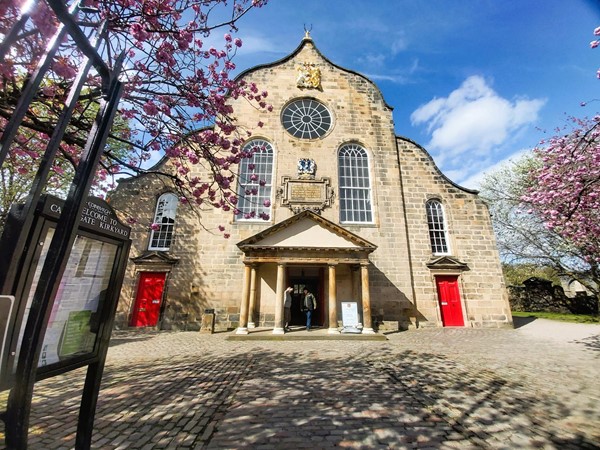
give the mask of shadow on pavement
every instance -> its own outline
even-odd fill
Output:
[[[494,371],[483,368],[468,369],[446,356],[412,351],[394,352],[388,347],[379,347],[369,354],[340,357],[327,356],[309,348],[288,352],[260,349],[235,356],[175,357],[107,366],[97,410],[93,448],[109,449],[126,448],[325,448],[332,447],[363,448],[468,447],[596,449],[597,429],[591,425],[599,423],[599,411],[589,413],[583,431],[568,420],[571,411],[557,399],[539,395],[519,380],[502,378]],[[78,402],[81,387],[81,370],[39,383],[32,412],[30,449],[73,448]]]
[[[517,329],[526,325],[536,320],[536,316],[521,317],[517,317],[513,316],[512,318],[513,320],[513,324],[515,329]]]
[[[600,335],[595,335],[579,340],[575,341],[575,342],[583,345],[586,349],[598,352],[600,352]]]

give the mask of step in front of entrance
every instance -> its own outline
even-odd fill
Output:
[[[316,329],[309,331],[303,330],[293,330],[284,334],[272,334],[272,329],[251,329],[248,334],[236,334],[234,332],[226,337],[227,340],[236,341],[261,340],[268,341],[283,341],[306,340],[312,340],[316,341],[323,340],[343,340],[366,341],[388,341],[387,337],[380,334],[362,334],[346,333],[328,334],[328,329]]]

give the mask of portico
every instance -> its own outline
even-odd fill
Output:
[[[304,274],[304,268],[318,268],[320,273],[326,278],[321,299],[321,292],[315,293],[318,298],[318,308],[322,308],[323,322],[329,334],[339,333],[340,309],[340,300],[352,300],[357,302],[362,313],[363,333],[368,334],[374,333],[371,317],[371,303],[369,285],[369,256],[377,247],[368,241],[311,211],[306,210],[255,235],[238,243],[238,247],[244,254],[244,280],[241,295],[240,320],[236,334],[248,334],[248,330],[256,326],[253,320],[258,307],[271,310],[273,317],[273,334],[284,334],[283,311],[284,290],[289,282],[286,272],[301,270]],[[273,281],[266,290],[271,290],[273,295],[271,304],[261,298],[266,292],[257,290],[260,275]],[[344,293],[345,298],[339,298],[340,288]]]

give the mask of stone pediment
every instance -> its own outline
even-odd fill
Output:
[[[333,249],[337,250],[371,252],[378,248],[374,244],[311,211],[306,210],[257,234],[238,243],[238,247],[243,251],[254,249]]]
[[[179,258],[172,256],[166,252],[146,251],[140,255],[131,259],[131,261],[138,265],[143,264],[166,264],[173,265],[179,263]]]
[[[454,270],[465,271],[470,269],[467,264],[462,262],[456,258],[449,256],[441,256],[431,260],[426,264],[429,269],[448,270]]]

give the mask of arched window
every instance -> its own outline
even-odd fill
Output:
[[[345,223],[371,223],[373,219],[371,199],[371,192],[368,154],[365,149],[356,144],[346,144],[340,148],[338,155],[340,211],[340,222]]]
[[[433,254],[449,254],[449,248],[443,208],[441,202],[437,200],[431,200],[426,203],[426,209],[428,226],[431,246]]]
[[[254,154],[249,158],[245,158],[240,162],[238,186],[238,204],[237,208],[239,212],[236,216],[236,220],[267,220],[271,215],[271,204],[274,150],[272,145],[267,141],[260,139],[256,139],[249,142],[244,146],[243,150],[247,152],[250,151]]]
[[[172,242],[178,200],[176,195],[172,193],[165,193],[158,198],[155,215],[150,237],[149,250],[155,250],[164,251],[169,250]]]

